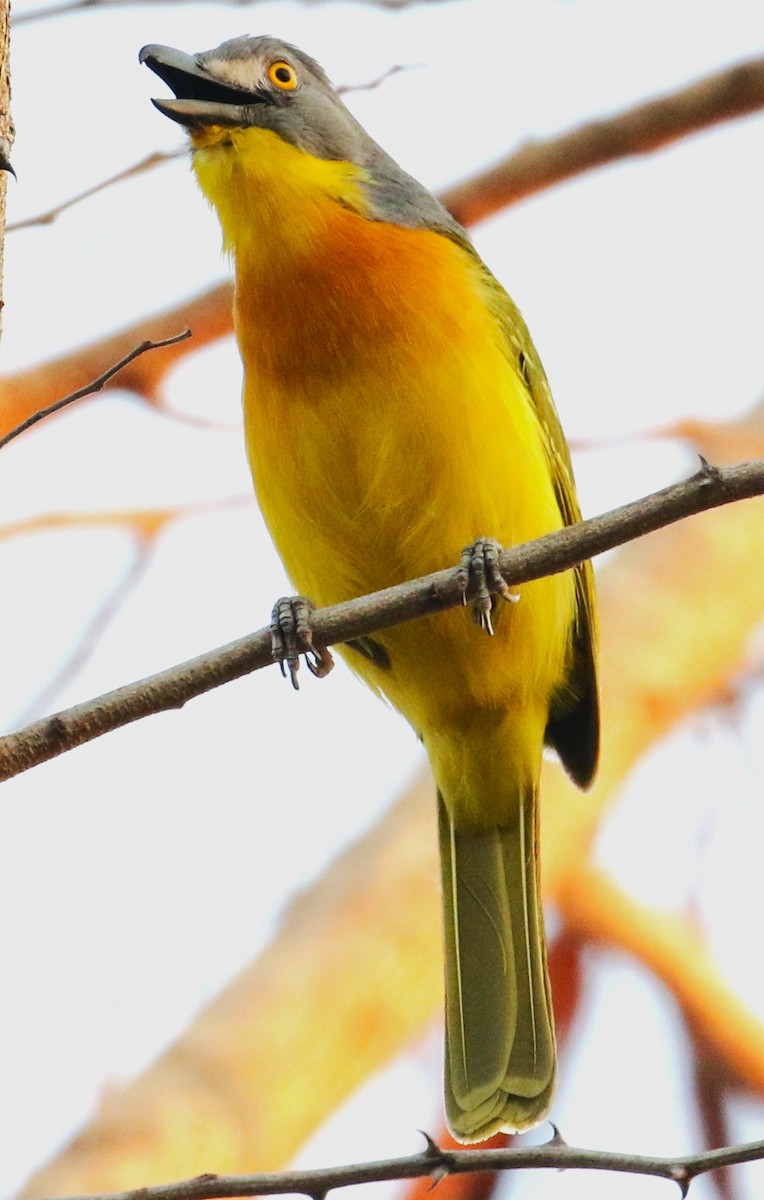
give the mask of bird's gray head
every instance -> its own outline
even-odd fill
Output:
[[[225,42],[215,49],[191,55],[162,45],[148,45],[141,50],[139,59],[171,86],[177,99],[153,101],[160,112],[190,129],[212,126],[257,127],[270,130],[299,148],[320,158],[352,161],[361,165],[374,154],[375,144],[349,112],[318,63],[296,47],[271,36],[243,37]]]
[[[162,78],[174,92],[176,99],[152,100],[160,112],[187,128],[190,134],[212,127],[257,128],[271,131],[286,142],[317,158],[355,163],[368,177],[369,205],[374,217],[411,227],[434,228],[461,241],[466,236],[444,207],[423,187],[397,165],[368,134],[348,110],[318,63],[303,51],[273,36],[244,36],[225,42],[215,49],[191,55],[164,45],[147,45],[140,51],[140,61]]]

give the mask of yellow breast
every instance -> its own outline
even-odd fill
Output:
[[[463,545],[486,534],[509,546],[562,526],[540,425],[524,382],[511,361],[491,309],[482,267],[469,250],[437,232],[393,226],[363,217],[358,169],[312,159],[261,130],[247,130],[223,172],[219,142],[196,156],[200,181],[218,209],[237,270],[236,321],[245,372],[244,405],[248,451],[259,502],[275,542],[295,586],[322,606],[457,563]],[[521,603],[504,609],[493,644],[460,613],[444,614],[383,635],[395,669],[386,676],[362,661],[349,661],[421,728],[464,703],[505,704],[508,693],[548,696],[564,672],[574,600],[571,574],[523,586]],[[455,660],[460,662],[460,680],[452,678]]]

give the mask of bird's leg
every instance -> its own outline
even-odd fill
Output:
[[[476,624],[491,636],[495,633],[490,615],[498,595],[511,602],[516,602],[520,599],[519,594],[513,592],[503,578],[499,568],[499,556],[503,547],[494,539],[483,537],[463,549],[457,571],[457,581],[463,595],[463,602],[466,606],[468,592],[474,592],[471,603],[472,617]]]
[[[304,655],[306,663],[312,674],[319,678],[326,676],[335,664],[328,647],[314,647],[311,623],[315,607],[311,601],[301,596],[281,597],[273,606],[271,617],[271,641],[273,659],[279,663],[282,675],[286,677],[287,669],[294,689],[299,690],[298,674],[300,655]]]

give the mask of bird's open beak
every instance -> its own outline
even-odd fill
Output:
[[[190,55],[167,46],[152,44],[143,47],[139,55],[139,61],[146,65],[168,84],[176,96],[175,100],[151,100],[157,109],[166,116],[190,129],[212,126],[245,126],[253,123],[251,113],[254,106],[262,104],[265,98],[262,94],[235,87],[217,79]]]

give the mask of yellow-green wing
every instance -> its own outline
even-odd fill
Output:
[[[575,569],[577,602],[569,670],[564,686],[553,699],[544,740],[558,752],[568,774],[581,788],[589,785],[596,769],[599,747],[599,712],[595,654],[596,632],[593,574],[590,561],[586,561]],[[512,363],[526,385],[544,432],[550,468],[561,514],[566,525],[574,524],[581,519],[577,498],[569,449],[555,408],[546,376],[522,316],[509,296],[485,267],[491,306],[501,327]]]

